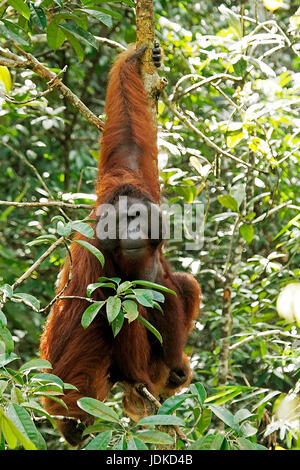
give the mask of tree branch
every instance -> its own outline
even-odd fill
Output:
[[[63,84],[61,79],[57,79],[57,75],[52,72],[47,68],[32,55],[19,47],[20,46],[14,45],[26,58],[25,60],[7,50],[0,48],[0,65],[5,65],[12,68],[22,68],[31,70],[47,81],[48,85],[50,81],[51,87],[57,88],[68,101],[95,127],[100,131],[102,131],[104,127],[104,123],[91,111],[87,107],[68,87]]]
[[[31,275],[42,263],[58,246],[64,242],[64,237],[60,237],[60,238],[56,240],[56,242],[52,244],[30,268],[19,278],[18,278],[12,286],[13,291],[16,287],[17,287],[26,279],[31,276]]]
[[[60,207],[74,209],[87,209],[91,210],[94,206],[87,204],[78,204],[66,203],[62,201],[57,201],[35,202],[22,202],[8,201],[4,201],[0,200],[0,205],[7,206],[11,206],[28,208],[39,207]]]
[[[251,334],[237,343],[235,343],[229,347],[230,352],[231,352],[242,346],[247,343],[250,342],[255,339],[262,337],[274,335],[278,335],[298,340],[300,339],[300,335],[294,335],[289,332],[280,330],[278,329],[274,329],[276,330],[267,330],[259,333]]]

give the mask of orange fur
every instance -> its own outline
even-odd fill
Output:
[[[41,356],[50,361],[53,367],[52,372],[63,380],[76,386],[78,390],[67,390],[62,398],[68,409],[48,398],[43,402],[50,413],[78,418],[88,424],[92,418],[76,405],[79,397],[90,396],[104,401],[113,383],[120,381],[126,383],[123,401],[124,408],[133,419],[138,420],[146,411],[141,399],[136,395],[135,384],[142,383],[157,397],[166,398],[190,382],[191,376],[189,361],[183,352],[188,334],[199,311],[200,290],[197,282],[191,275],[172,272],[162,253],[162,244],[154,247],[149,242],[143,259],[138,263],[126,261],[120,249],[115,255],[102,249],[101,244],[96,237],[92,240],[78,234],[74,239],[85,240],[104,252],[105,264],[103,269],[97,258],[83,247],[75,243],[71,244],[72,273],[71,280],[64,291],[63,296],[85,296],[88,284],[97,282],[99,276],[119,276],[123,281],[127,279],[146,279],[149,265],[158,267],[155,282],[174,290],[178,295],[165,294],[164,315],[154,309],[147,309],[139,305],[139,313],[151,322],[160,332],[163,338],[163,347],[155,338],[137,319],[130,324],[126,321],[115,339],[104,313],[100,313],[86,330],[81,325],[81,317],[88,305],[87,301],[76,298],[60,299],[54,304],[41,339]],[[102,138],[97,185],[97,206],[116,197],[120,194],[130,192],[159,204],[160,197],[157,166],[156,132],[151,122],[151,118],[147,105],[147,98],[139,71],[139,56],[131,48],[120,55],[112,69],[107,92],[106,107],[107,118]],[[58,428],[72,445],[80,440],[78,430],[72,421],[64,422],[58,421]],[[57,293],[63,289],[70,276],[70,261],[66,261],[61,274]],[[93,300],[103,300],[114,291],[97,289],[93,294]],[[174,371],[183,374],[183,383],[177,384],[170,379]],[[96,207],[91,215],[96,219]]]

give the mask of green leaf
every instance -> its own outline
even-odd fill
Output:
[[[7,319],[3,312],[2,311],[1,309],[0,312],[0,323],[4,326],[8,325],[7,324]]]
[[[210,405],[209,407],[214,414],[232,429],[237,430],[237,428],[236,424],[234,420],[234,417],[230,411],[225,408],[218,405]]]
[[[54,401],[67,410],[68,410],[68,408],[64,401],[56,396],[50,394],[44,393],[46,394],[41,393],[40,394],[36,394],[42,397],[46,397],[46,398],[51,400]]]
[[[47,416],[49,419],[51,415],[44,409],[44,408],[34,401],[26,402],[23,401],[22,403],[22,407],[26,409],[32,410],[44,416]],[[50,420],[51,422],[51,419]]]
[[[162,307],[157,302],[153,301],[153,308],[159,310],[162,314],[164,313]]]
[[[5,349],[6,353],[11,353],[14,349],[14,342],[12,338],[12,336],[9,330],[0,321],[0,340],[2,340],[5,346]]]
[[[242,56],[238,61],[232,64],[233,66],[234,72],[235,70],[236,75],[241,76],[243,76],[245,73],[247,69],[247,62]]]
[[[176,292],[164,286],[153,282],[141,280],[136,280],[131,282],[135,285],[141,285],[147,287],[148,287],[151,289],[157,290],[175,295],[176,297],[177,293]]]
[[[136,299],[140,304],[146,307],[153,307],[153,303],[154,297],[153,291],[148,289],[133,289],[133,292]]]
[[[216,436],[215,434],[209,434],[207,435],[202,437],[195,441],[189,446],[189,450],[212,450],[212,444]]]
[[[11,298],[13,294],[13,290],[11,286],[9,284],[5,284],[0,287],[0,291],[1,293],[5,293],[5,295],[9,298]]]
[[[77,39],[82,41],[86,44],[98,50],[99,46],[99,43],[91,33],[78,26],[75,22],[71,22],[69,23],[62,24],[58,25],[64,30],[66,30],[72,33]]]
[[[92,227],[86,223],[79,221],[72,221],[71,224],[72,229],[78,232],[79,232],[88,238],[94,238],[94,231]]]
[[[96,8],[99,12],[103,12],[103,14],[108,15],[120,20],[121,18],[122,20],[122,15],[118,12],[113,10],[109,10],[105,8],[97,7]]]
[[[255,415],[248,410],[246,409],[240,409],[235,413],[234,418],[235,422],[238,423],[242,422],[242,421],[251,417]]]
[[[128,441],[127,450],[148,450],[147,446],[139,439],[135,437],[133,437]]]
[[[44,359],[35,359],[28,361],[20,367],[19,371],[24,372],[24,371],[28,372],[34,369],[52,369],[52,366],[50,362]]]
[[[35,445],[38,449],[42,450],[46,450],[46,443],[34,424],[28,412],[21,406],[14,403],[9,405],[7,416],[15,425],[25,437]]]
[[[156,430],[143,430],[141,431],[137,431],[134,436],[135,437],[136,437],[144,442],[155,444],[166,444],[166,445],[175,443],[171,436],[164,432],[163,432]]]
[[[76,243],[82,246],[92,253],[93,255],[97,257],[97,258],[100,262],[103,268],[104,264],[104,257],[100,250],[94,246],[87,242],[82,240],[75,240],[74,243]]]
[[[232,187],[230,191],[230,195],[234,198],[238,205],[239,208],[241,204],[245,198],[246,194],[246,189],[245,184],[236,184],[236,185]]]
[[[88,445],[84,447],[84,450],[106,450],[111,439],[112,435],[112,431],[106,431],[99,434],[87,444]]]
[[[124,313],[121,311],[120,311],[117,317],[112,321],[111,325],[114,337],[118,336],[117,335],[120,331],[123,325],[124,321]]]
[[[237,438],[237,442],[241,450],[268,450],[267,448],[261,445],[254,443],[253,443],[247,439],[243,438]]]
[[[87,287],[87,294],[89,298],[93,292],[97,289],[101,287],[107,288],[111,288],[115,289],[116,286],[112,283],[106,282],[101,282],[97,283],[89,284]]]
[[[60,378],[53,374],[47,373],[38,373],[31,377],[31,382],[45,382],[48,384],[56,384],[62,388],[63,390],[64,388],[64,383]]]
[[[190,397],[188,394],[180,394],[182,395],[177,395],[169,397],[168,399],[164,401],[160,408],[158,410],[157,414],[160,415],[168,415],[172,414],[175,410],[181,406],[181,405],[186,399]]]
[[[64,42],[65,41],[65,37],[64,33],[58,26],[55,22],[53,22],[48,25],[47,30],[47,41],[50,47],[54,50],[56,50],[60,48]]]
[[[39,300],[35,297],[29,294],[25,293],[14,293],[12,300],[17,299],[22,299],[22,300],[25,304],[29,306],[34,310],[39,310],[40,308],[40,304]]]
[[[252,242],[254,235],[254,228],[252,225],[246,224],[242,224],[240,227],[240,232],[244,240],[249,244]]]
[[[120,298],[112,296],[109,296],[106,303],[106,309],[108,322],[111,323],[116,319],[120,312],[122,303]]]
[[[43,235],[38,237],[34,240],[31,241],[25,244],[28,246],[33,246],[42,244],[47,243],[51,244],[57,240],[57,237],[54,235],[47,234],[49,235]]]
[[[238,38],[241,39],[243,34],[241,22],[239,19],[232,10],[226,7],[224,6],[226,5],[222,5],[218,8],[222,14],[226,19]]]
[[[19,355],[18,357],[15,353],[11,352],[12,353],[8,353],[0,354],[0,368],[4,367],[5,366],[11,362],[17,359],[19,359]]]
[[[57,232],[60,236],[67,237],[70,235],[71,231],[71,223],[69,222],[65,224],[64,222],[60,221],[58,221],[57,226]]]
[[[10,5],[17,11],[25,18],[28,20],[30,19],[30,9],[26,3],[22,0],[8,0],[8,4]]]
[[[224,195],[218,196],[218,201],[225,207],[234,211],[234,212],[238,212],[238,204],[236,200],[231,196],[228,194],[229,195]]]
[[[80,43],[70,31],[64,30],[64,34],[74,50],[77,56],[78,60],[79,64],[80,63],[83,61],[84,57],[84,51]]]
[[[84,312],[81,319],[81,324],[83,328],[87,328],[92,322],[100,310],[104,305],[107,301],[98,301],[100,302],[95,302],[90,305],[89,306]]]
[[[9,448],[14,449],[17,445],[17,441],[19,441],[25,450],[35,450],[37,449],[33,442],[30,441],[27,437],[23,435],[17,427],[11,420],[8,416],[6,416],[4,412],[0,407],[0,429],[4,435]]]
[[[0,34],[8,40],[9,39],[16,43],[21,45],[25,45],[29,46],[30,44],[30,39],[28,35],[23,28],[16,24],[11,22],[12,21],[4,20],[4,19],[0,21]]]
[[[110,278],[106,277],[100,277],[99,279],[98,277],[98,282],[103,282],[105,281],[114,282],[118,285],[121,280],[121,279],[117,277]]]
[[[207,429],[211,422],[212,415],[212,411],[208,408],[204,408],[202,412],[201,417],[198,423],[197,428],[197,429],[202,435],[206,428]]]
[[[39,7],[36,7],[33,2],[30,2],[29,4],[31,16],[31,20],[39,29],[43,30],[46,28],[47,24],[47,19],[43,9]]]
[[[133,284],[133,283],[129,281],[126,281],[122,283],[118,286],[117,293],[118,294],[122,293],[130,288]]]
[[[163,340],[161,335],[157,329],[152,325],[141,315],[139,315],[138,318],[139,321],[150,331],[154,334],[161,344],[163,343]]]
[[[156,415],[154,416],[148,416],[144,418],[141,419],[138,423],[138,425],[175,425],[182,426],[184,425],[184,421],[180,418],[175,416],[169,415]]]
[[[110,408],[103,403],[93,398],[85,397],[78,400],[77,403],[80,408],[91,415],[109,422],[119,423],[119,418],[117,414]]]
[[[122,302],[122,310],[126,312],[124,316],[128,319],[129,323],[130,323],[135,320],[138,316],[139,315],[137,303],[132,300],[126,300]]]
[[[189,388],[192,394],[195,394],[198,398],[202,406],[207,396],[204,386],[199,382],[198,382],[194,384],[191,384]]]
[[[257,433],[257,429],[248,422],[242,422],[240,426],[240,431],[241,435],[245,438],[255,435]]]
[[[107,26],[107,27],[111,28],[113,23],[112,24],[112,20],[111,16],[103,12],[99,9],[95,7],[92,8],[94,9],[82,9],[82,11],[91,16],[97,19]]]

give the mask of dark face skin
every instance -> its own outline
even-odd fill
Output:
[[[121,198],[113,205],[109,206],[105,205],[99,208],[99,221],[97,227],[97,235],[101,245],[105,251],[109,252],[116,260],[119,266],[126,266],[126,273],[132,270],[135,272],[140,271],[140,275],[148,279],[155,279],[159,268],[159,258],[157,249],[163,240],[163,222],[162,213],[158,205],[152,203],[147,200],[142,200],[130,196],[125,198]]]

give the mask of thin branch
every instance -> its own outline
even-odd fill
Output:
[[[120,51],[122,51],[126,50],[126,47],[119,43],[110,39],[106,38],[107,37],[94,36],[94,37],[100,44],[98,45],[104,44]],[[34,43],[46,42],[47,38],[46,34],[37,34],[31,36],[31,42]]]
[[[74,209],[87,209],[91,210],[94,206],[87,204],[76,204],[68,203],[61,201],[57,201],[35,202],[22,202],[8,201],[4,201],[0,200],[0,205],[7,206],[11,206],[28,208],[39,207],[60,207]]]
[[[116,49],[121,52],[126,50],[126,47],[119,43],[110,39],[102,37],[96,36],[95,35],[95,39],[101,43],[102,43]]]
[[[12,152],[16,155],[31,169],[38,179],[42,186],[49,195],[50,199],[55,200],[53,195],[51,191],[46,184],[44,180],[41,176],[38,171],[32,163],[20,152],[19,152],[15,149],[9,144],[3,142],[4,147],[5,146]],[[70,219],[64,211],[60,208],[59,209],[59,210],[64,217],[68,220],[70,221]]]
[[[0,90],[0,98],[2,98],[6,101],[10,103],[18,105],[22,105],[36,101],[49,93],[53,91],[53,88],[50,88],[48,89],[34,97],[24,101],[21,101],[15,100],[8,95],[4,93]]]
[[[0,65],[6,65],[13,68],[23,68],[32,70],[47,81],[47,83],[50,82],[53,87],[57,88],[68,101],[95,127],[99,130],[102,131],[104,127],[104,123],[91,111],[87,107],[69,88],[62,83],[61,79],[57,79],[57,75],[52,72],[47,68],[32,55],[16,45],[14,46],[25,56],[27,60],[23,60],[19,57],[9,51],[0,48],[0,54],[6,58],[0,57]]]
[[[242,346],[247,343],[252,341],[254,339],[261,337],[274,335],[278,335],[290,338],[299,340],[300,339],[300,335],[294,335],[288,332],[279,330],[280,329],[276,329],[274,330],[267,330],[263,332],[252,334],[240,341],[236,343],[235,343],[229,347],[230,352],[231,352]]]
[[[253,168],[249,163],[245,162],[239,158],[222,149],[216,144],[208,137],[196,127],[192,123],[187,117],[178,111],[175,107],[170,101],[165,93],[163,93],[163,98],[166,105],[172,112],[176,116],[188,127],[194,131],[198,135],[212,148],[218,153],[227,157],[248,168]],[[257,170],[257,167],[252,169]]]
[[[137,391],[145,398],[149,400],[152,404],[153,403],[158,410],[161,406],[160,402],[151,394],[144,384],[137,384],[136,387]],[[188,440],[186,436],[177,425],[173,425],[172,427],[173,427],[176,432],[176,433],[181,440],[187,444]]]
[[[64,242],[64,237],[60,237],[60,238],[56,240],[56,242],[51,245],[25,273],[19,278],[18,278],[12,286],[13,290],[26,280],[42,263],[58,246]]]
[[[212,84],[210,83],[216,81],[220,82],[220,80],[229,79],[235,81],[243,81],[242,77],[235,77],[231,75],[224,73],[222,74],[217,74],[207,78],[204,78],[200,81],[192,85],[184,90],[179,94],[174,94],[174,92],[173,92],[171,101],[179,99],[188,94],[196,90],[200,87],[207,84]],[[199,75],[197,78],[200,79]]]
[[[91,303],[95,303],[96,301],[93,299],[87,297],[79,296],[60,296],[59,299],[78,299],[86,301]]]
[[[63,293],[67,288],[72,278],[73,263],[72,258],[71,252],[67,243],[65,243],[66,248],[68,253],[70,263],[69,268],[69,273],[68,278],[64,286],[63,287],[45,307],[39,310],[39,313],[44,314],[56,301],[57,300],[61,297]]]
[[[251,225],[254,225],[262,221],[270,216],[274,213],[285,207],[290,207],[290,204],[294,201],[290,200],[277,206],[268,211],[269,212],[264,213],[258,217],[251,221]]]

